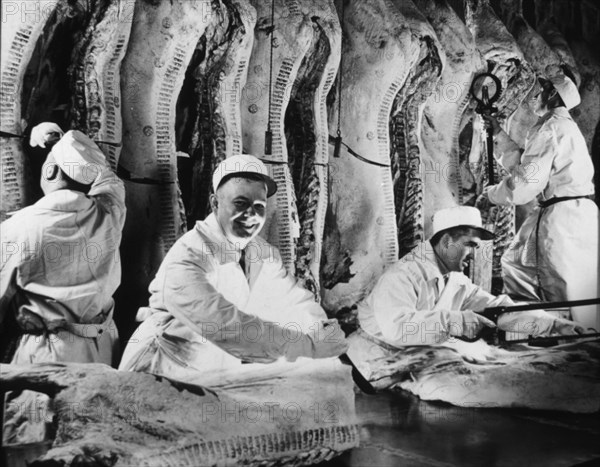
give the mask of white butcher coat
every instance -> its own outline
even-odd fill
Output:
[[[20,327],[32,331],[22,336],[12,360],[15,365],[51,361],[112,363],[113,351],[118,342],[117,331],[112,316],[114,306],[113,295],[120,283],[121,268],[118,250],[126,213],[124,185],[107,164],[86,195],[77,191],[63,189],[50,193],[34,204],[19,211],[0,225],[2,252],[0,268],[0,324],[8,313],[15,313]]]
[[[416,247],[413,251],[389,267],[379,279],[369,296],[358,305],[358,317],[360,326],[364,332],[393,347],[440,344],[449,339],[451,330],[457,331],[463,325],[462,310],[481,311],[489,307],[515,305],[508,296],[502,295],[495,297],[474,284],[467,276],[459,272],[451,272],[444,276],[441,272],[432,247],[428,241]],[[548,333],[554,324],[554,317],[540,309],[529,312],[505,314],[500,316],[498,323],[500,329],[534,335]]]
[[[283,356],[292,361],[298,357],[298,349],[290,344],[300,342],[299,332],[308,333],[315,329],[315,323],[326,320],[326,315],[311,293],[300,287],[284,267],[277,250],[258,236],[245,247],[248,278],[244,273],[239,263],[240,254],[226,238],[214,215],[211,214],[178,240],[166,256],[149,288],[151,295],[149,307],[139,309],[138,319],[144,320],[128,342],[119,369],[154,373],[180,380],[202,383],[214,372],[241,368],[242,362],[272,362]]]
[[[511,245],[502,257],[502,265],[505,290],[509,294],[529,300],[559,301],[584,299],[598,297],[598,259],[599,223],[598,208],[591,199],[575,199],[556,203],[548,207],[534,209],[524,222]],[[490,188],[488,194],[490,201],[500,205],[523,205],[537,198],[541,202],[556,197],[586,196],[594,193],[593,179],[594,169],[583,135],[564,106],[551,110],[538,121],[529,132],[523,152],[503,131],[497,135],[495,141],[495,153],[499,162],[509,173],[500,183]],[[595,306],[572,308],[572,318],[586,327],[600,328],[600,316]],[[540,216],[538,242],[536,247],[536,225]]]

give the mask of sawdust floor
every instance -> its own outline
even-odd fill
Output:
[[[522,466],[535,467],[572,466],[580,464],[600,466],[600,414],[578,415],[553,412],[528,411],[521,409],[466,409],[440,403],[428,403],[402,391],[371,396],[357,394],[356,403],[361,431],[361,446],[330,462],[321,464],[322,467],[359,466],[375,467],[382,466],[394,466],[419,467],[426,466],[445,467],[456,466],[467,467]]]

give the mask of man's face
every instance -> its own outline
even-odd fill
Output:
[[[228,240],[234,243],[240,243],[243,247],[250,240],[256,236],[265,223],[267,202],[267,190],[265,182],[236,177],[232,177],[220,186],[216,194],[211,197],[211,205],[216,217]]]
[[[538,116],[543,116],[548,110],[548,102],[550,98],[556,93],[549,81],[542,80],[538,80],[531,94],[531,98],[529,104],[532,111]]]
[[[449,234],[445,234],[445,238],[442,238],[441,243],[442,244],[441,255],[445,265],[449,271],[462,272],[465,268],[469,266],[469,261],[474,258],[474,250],[480,247],[481,241],[476,231],[471,231],[467,234],[461,235],[454,239]]]
[[[530,95],[529,104],[530,109],[537,115],[539,116],[544,113],[543,102],[543,88],[540,83],[536,81],[536,83]]]

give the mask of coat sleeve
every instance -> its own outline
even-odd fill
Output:
[[[521,312],[506,313],[499,316],[497,324],[498,328],[504,331],[517,332],[535,336],[549,333],[552,328],[555,318],[548,313],[542,310],[529,310]],[[489,307],[506,306],[510,306],[517,305],[506,295],[495,296],[485,291],[478,286],[471,283],[468,297],[465,302],[465,308],[470,309],[476,312],[480,312]]]
[[[394,346],[423,345],[439,344],[449,338],[452,333],[462,328],[462,312],[458,310],[429,310],[417,309],[420,294],[426,293],[426,284],[408,271],[389,269],[382,276],[373,290],[373,303],[375,320],[386,342]]]
[[[271,279],[272,283],[277,285],[273,289],[273,302],[278,304],[281,308],[279,311],[286,320],[292,322],[300,322],[303,332],[308,333],[312,331],[311,327],[315,323],[327,320],[327,316],[325,312],[315,300],[314,295],[299,285],[295,277],[289,274],[282,261],[279,252],[273,248],[273,255],[272,262],[269,266],[272,273]]]
[[[202,336],[238,358],[261,362],[272,361],[282,356],[293,362],[298,356],[312,356],[312,342],[304,335],[293,336],[278,325],[262,320],[255,316],[245,313],[239,309],[214,288],[208,279],[208,262],[201,252],[182,243],[177,243],[172,250],[172,258],[166,259],[162,285],[164,306],[172,315]]]
[[[88,196],[92,197],[103,210],[114,218],[116,226],[119,230],[122,230],[125,220],[126,207],[125,202],[125,189],[123,181],[114,173],[105,159],[100,166],[100,172],[91,186]]]
[[[558,145],[556,135],[550,128],[543,126],[534,133],[528,142],[518,164],[514,164],[514,156],[509,157],[512,162],[506,164],[509,174],[498,184],[489,188],[487,192],[490,201],[499,205],[523,205],[535,199],[547,186],[550,176]]]
[[[505,170],[509,172],[517,166],[519,165],[523,150],[519,147],[517,143],[513,141],[507,133],[502,130],[494,137],[494,156],[497,161]]]

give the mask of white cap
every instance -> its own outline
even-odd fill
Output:
[[[267,186],[267,197],[272,196],[277,190],[277,183],[269,176],[267,168],[264,163],[254,156],[250,155],[234,155],[223,160],[216,168],[213,175],[213,190],[216,192],[218,188],[225,179],[233,175],[253,174],[258,175],[264,180]]]
[[[560,70],[553,70],[548,73],[547,79],[552,83],[568,110],[573,108],[580,104],[581,100],[577,87],[573,81]]]
[[[490,240],[494,238],[494,234],[483,228],[480,211],[477,208],[468,206],[456,206],[439,210],[433,215],[432,224],[432,237],[438,233],[451,228],[460,227],[467,227],[477,230],[482,240]]]
[[[57,164],[66,175],[80,184],[89,185],[93,183],[106,165],[106,159],[104,155],[97,145],[89,138],[81,132],[76,130],[70,130],[54,145],[50,154],[53,156]]]

